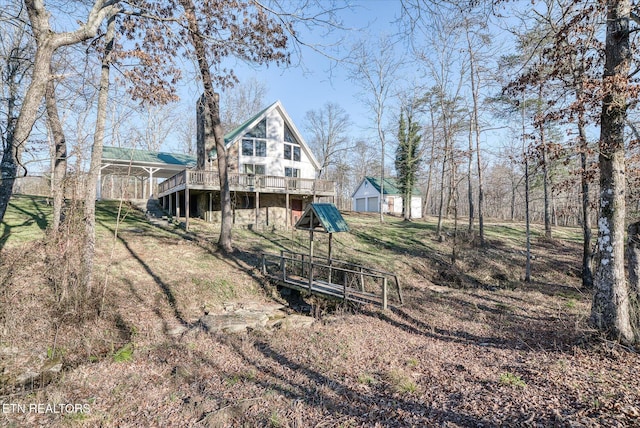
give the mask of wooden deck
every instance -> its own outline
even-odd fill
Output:
[[[309,179],[289,177],[245,174],[229,173],[230,190],[237,192],[253,192],[324,196],[335,196],[335,182],[326,180]],[[176,174],[158,185],[158,198],[186,189],[197,190],[220,190],[220,184],[217,171],[185,170]]]
[[[270,254],[262,254],[262,271],[264,275],[277,281],[280,285],[306,293],[362,304],[372,304],[387,309],[389,305],[399,306],[404,303],[400,286],[396,275],[391,273],[368,268],[363,266],[338,260],[328,260],[315,257],[311,259],[308,255],[283,251],[280,255]]]

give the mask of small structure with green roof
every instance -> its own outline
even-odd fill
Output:
[[[352,206],[354,211],[359,212],[380,212],[380,204],[382,200],[382,204],[383,214],[390,214],[401,215],[403,212],[403,198],[396,179],[385,177],[382,186],[379,177],[365,176],[352,195]],[[422,198],[420,190],[414,187],[412,190],[411,205],[411,218],[422,218]],[[381,188],[385,196],[381,198]]]

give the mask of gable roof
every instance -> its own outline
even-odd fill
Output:
[[[310,203],[300,218],[296,223],[295,228],[301,230],[320,230],[326,233],[344,232],[349,230],[348,225],[334,204],[330,203]]]
[[[395,178],[385,177],[383,184],[383,191],[385,195],[402,195],[397,181]],[[380,179],[376,177],[366,176],[363,181],[358,188],[366,181],[370,183],[379,194],[380,192]],[[419,196],[421,191],[414,186],[411,193],[415,196]]]
[[[312,152],[283,106],[280,100],[278,100],[254,115],[239,126],[224,136],[225,146],[228,148],[235,143],[244,135],[268,115],[274,109],[278,110],[286,125],[292,133],[311,162],[316,169],[320,168],[319,162]],[[209,153],[209,157],[213,160],[216,156],[216,150],[214,149]]]

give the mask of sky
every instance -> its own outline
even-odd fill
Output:
[[[302,47],[300,57],[294,56],[293,60],[296,65],[284,68],[273,65],[258,68],[241,63],[233,63],[233,69],[241,81],[247,81],[253,78],[266,84],[265,107],[276,101],[280,100],[300,132],[306,137],[305,124],[305,116],[308,111],[320,109],[327,102],[335,103],[344,108],[353,123],[352,134],[360,136],[371,134],[367,129],[372,127],[371,114],[357,97],[360,90],[348,77],[348,72],[344,65],[336,64],[331,59],[306,47]],[[375,37],[381,33],[391,33],[396,31],[393,21],[400,15],[401,5],[399,0],[363,0],[352,2],[355,8],[341,11],[340,16],[345,27],[354,29],[342,43],[342,49],[348,49],[362,37]],[[201,84],[192,82],[182,90],[183,103],[194,106],[201,90]],[[302,34],[304,40],[314,44],[328,41],[319,34],[307,32]],[[297,66],[298,58],[303,63]]]

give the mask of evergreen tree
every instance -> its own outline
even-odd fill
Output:
[[[398,129],[398,145],[396,149],[395,165],[398,177],[398,186],[401,192],[403,199],[403,215],[405,220],[411,219],[411,207],[412,191],[416,182],[416,176],[420,163],[420,147],[421,137],[419,134],[420,127],[418,123],[414,121],[413,113],[412,109],[407,109],[405,122],[404,109],[401,110]]]

